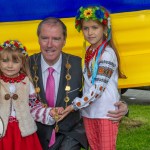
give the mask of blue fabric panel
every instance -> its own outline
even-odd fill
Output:
[[[77,9],[81,6],[101,5],[105,7],[112,13],[118,13],[131,11],[135,11],[149,9],[150,7],[150,0],[0,0],[0,11],[1,9],[0,16],[0,22],[22,21],[31,20],[37,20],[45,18],[50,16],[54,17],[63,18],[75,17]]]

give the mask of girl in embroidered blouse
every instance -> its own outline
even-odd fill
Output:
[[[108,111],[118,109],[114,105],[115,102],[119,101],[120,98],[118,90],[118,76],[125,79],[125,77],[120,71],[119,56],[117,51],[113,43],[111,36],[111,31],[110,16],[108,12],[104,7],[100,6],[100,7],[95,6],[93,7],[88,7],[86,8],[80,7],[77,13],[75,22],[75,26],[78,31],[82,30],[84,37],[91,45],[87,48],[85,56],[85,63],[83,71],[84,79],[83,95],[82,98],[75,98],[72,105],[68,106],[64,112],[65,116],[73,110],[81,109],[82,114],[86,132],[90,147],[91,150],[116,150],[116,141],[118,130],[118,124],[111,121],[107,115]]]
[[[38,150],[42,150],[41,146],[36,133],[37,128],[34,120],[41,122],[44,124],[50,125],[54,123],[54,119],[51,120],[51,116],[49,118],[50,108],[45,108],[41,103],[36,97],[35,91],[32,82],[29,70],[28,63],[28,56],[25,48],[19,41],[15,40],[9,40],[0,45],[0,115],[3,120],[4,124],[4,133],[0,141],[0,150],[31,150],[35,149]]]

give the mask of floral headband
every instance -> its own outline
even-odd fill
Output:
[[[24,55],[27,56],[28,56],[28,54],[26,50],[26,47],[22,45],[22,43],[16,40],[8,40],[4,42],[5,43],[0,44],[0,51],[4,50],[3,49],[8,47],[13,48],[19,48]]]
[[[111,27],[110,26],[110,17],[108,12],[104,7],[100,6],[100,7],[95,6],[93,7],[88,7],[86,8],[80,7],[77,12],[77,16],[75,18],[75,27],[79,33],[81,29],[81,20],[83,19],[87,21],[91,19],[93,20],[97,20],[101,23],[107,26],[109,31]]]

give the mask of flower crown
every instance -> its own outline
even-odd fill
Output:
[[[83,19],[87,21],[91,19],[93,20],[97,20],[101,23],[107,26],[109,31],[110,29],[110,18],[109,13],[104,7],[100,6],[100,7],[95,6],[93,7],[89,7],[85,8],[81,7],[78,9],[77,14],[75,18],[75,27],[79,33],[81,29],[81,20]]]
[[[3,49],[8,47],[13,48],[19,48],[22,53],[26,56],[28,56],[28,54],[26,50],[26,47],[22,45],[22,43],[16,40],[8,40],[4,42],[5,43],[0,44],[0,51],[4,50]]]

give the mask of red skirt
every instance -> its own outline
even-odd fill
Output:
[[[9,122],[7,128],[6,133],[4,137],[0,139],[0,150],[34,150],[32,149],[38,150],[42,150],[42,148],[39,141],[38,137],[36,133],[34,133],[31,135],[24,137],[21,136],[21,133],[19,128],[18,123],[17,121],[12,121],[14,122]]]

